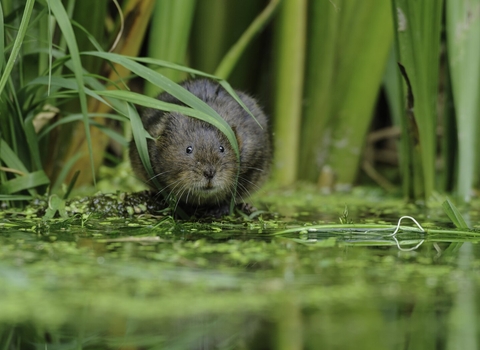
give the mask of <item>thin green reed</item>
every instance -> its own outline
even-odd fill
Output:
[[[436,157],[437,107],[439,60],[443,0],[424,0],[420,1],[400,0],[392,0],[397,50],[397,58],[404,82],[402,86],[406,102],[405,109],[405,116],[402,120],[402,142],[406,143],[403,148],[404,152],[403,176],[406,181],[411,181],[405,191],[406,196],[412,199],[421,199],[428,200],[436,187],[436,176],[435,161]]]
[[[35,1],[36,0],[27,0],[22,18],[15,41],[12,48],[4,70],[2,72],[0,79],[0,96],[9,78],[15,63],[17,59],[22,45],[25,37]]]
[[[284,0],[280,6],[276,26],[276,38],[274,55],[275,59],[275,74],[276,80],[274,89],[275,101],[274,109],[275,121],[274,125],[275,141],[275,151],[273,171],[273,178],[279,184],[284,185],[293,183],[297,177],[297,168],[299,156],[299,139],[301,119],[303,95],[306,30],[307,0]]]
[[[478,141],[479,125],[478,120],[480,108],[480,0],[446,0],[446,23],[448,58],[451,76],[452,89],[458,133],[458,168],[457,187],[458,195],[466,201],[470,200],[474,183],[478,175],[478,157],[476,151],[480,145]]]
[[[318,1],[310,3],[308,55],[305,83],[305,107],[302,127],[300,172],[299,177],[312,181],[317,179],[324,169],[333,170],[338,187],[350,187],[355,180],[362,157],[362,150],[371,120],[393,36],[389,3],[370,0],[352,0]]]
[[[309,3],[308,26],[308,36],[306,60],[305,98],[301,131],[300,145],[299,178],[310,181],[317,181],[323,161],[327,153],[330,125],[333,118],[332,112],[333,107],[332,95],[337,90],[332,88],[335,81],[340,16],[339,1],[333,3],[326,1],[314,1]]]
[[[148,49],[148,56],[179,64],[184,64],[186,59],[188,46],[195,7],[197,2],[196,0],[165,0],[156,2],[152,18],[149,36]],[[184,72],[177,70],[165,69],[161,69],[160,72],[169,78],[175,81],[179,81],[186,76]],[[148,81],[145,86],[145,94],[152,96],[159,93],[158,88]]]

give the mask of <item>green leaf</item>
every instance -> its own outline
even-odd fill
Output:
[[[32,13],[33,7],[35,3],[35,0],[27,0],[25,7],[24,13],[18,30],[16,38],[14,43],[8,60],[4,70],[1,75],[0,80],[0,96],[9,78],[14,65],[18,57],[21,47],[23,43],[24,39]],[[0,64],[0,71],[2,67]],[[3,40],[3,34],[2,36],[2,42]],[[2,30],[3,32],[3,25]],[[2,49],[3,51],[3,44]]]
[[[227,79],[250,42],[251,42],[256,35],[258,35],[270,20],[281,2],[280,0],[270,0],[269,4],[264,9],[244,32],[237,42],[235,43],[225,55],[215,71],[215,75],[224,79]]]
[[[0,2],[0,72],[2,72],[2,70],[4,63],[5,58],[4,35],[5,37],[4,28],[5,28],[3,12],[2,5]]]
[[[64,38],[70,52],[73,67],[73,71],[78,85],[78,92],[83,119],[84,127],[90,158],[91,169],[94,182],[95,184],[95,174],[92,145],[90,131],[86,94],[84,86],[83,68],[77,43],[73,29],[68,15],[60,0],[49,0],[48,3],[62,32]]]
[[[401,120],[406,122],[401,125],[402,129],[403,141],[409,143],[403,149],[408,153],[403,155],[402,160],[405,160],[404,173],[414,178],[412,184],[407,190],[407,195],[416,199],[429,199],[435,187],[436,177],[435,161],[436,157],[438,81],[441,28],[443,0],[424,0],[420,1],[400,0],[393,0],[393,15],[395,20],[397,53],[397,60],[401,68],[406,86],[402,86],[408,103],[404,110],[406,114]]]
[[[458,194],[466,201],[470,200],[475,179],[477,177],[476,170],[478,142],[478,132],[479,128],[478,117],[480,110],[480,44],[480,0],[446,0],[446,22],[448,61],[450,67],[453,98],[455,107],[455,113],[457,121],[458,139],[458,170],[457,186]]]
[[[468,225],[459,211],[452,202],[448,199],[442,203],[442,206],[445,212],[452,222],[457,228],[466,229],[470,229],[469,225]]]
[[[305,88],[306,99],[302,123],[301,152],[303,157],[299,167],[302,178],[317,182],[324,167],[335,174],[336,187],[350,188],[356,179],[360,165],[363,159],[362,149],[370,127],[388,56],[393,40],[393,28],[391,16],[391,6],[389,1],[365,0],[348,0],[339,2],[318,1],[312,2],[311,23],[307,48],[308,55]]]
[[[27,174],[8,181],[4,183],[0,186],[0,193],[9,194],[15,193],[19,192],[23,190],[33,189],[39,186],[47,185],[51,182],[42,169],[41,171],[32,172]]]
[[[28,171],[24,164],[10,147],[3,139],[0,139],[0,158],[7,166],[8,167],[22,172],[26,174]]]
[[[195,10],[196,0],[163,0],[156,2],[152,17],[149,35],[148,56],[157,58],[164,59],[170,62],[185,62],[193,18]],[[161,72],[174,81],[181,81],[184,74],[181,70],[170,70],[162,69]],[[158,94],[158,87],[148,82],[145,85],[145,94],[151,96]]]
[[[169,112],[176,112],[208,122],[216,127],[226,135],[228,131],[225,127],[229,125],[222,119],[223,122],[220,122],[216,119],[212,119],[211,115],[205,113],[191,108],[161,101],[155,98],[149,97],[141,94],[128,91],[118,90],[105,90],[101,91],[95,91],[96,94],[106,97],[111,97],[146,107],[157,109]]]
[[[307,0],[289,0],[282,1],[277,20],[274,57],[276,56],[275,72],[276,80],[274,88],[275,103],[274,112],[276,119],[274,126],[275,139],[273,168],[272,176],[279,185],[289,185],[297,179],[297,168],[299,157],[299,146],[303,96],[305,54],[306,44]]]
[[[207,104],[194,95],[187,91],[178,84],[175,83],[161,74],[136,62],[128,57],[112,53],[92,52],[85,52],[84,55],[91,55],[103,58],[121,65],[148,81],[164,90],[179,100],[191,107],[209,116],[208,118],[204,120],[216,126],[221,132],[225,134],[231,144],[237,155],[238,160],[239,158],[239,154],[237,141],[234,133],[226,121],[212,108]],[[128,96],[129,91],[125,96]]]

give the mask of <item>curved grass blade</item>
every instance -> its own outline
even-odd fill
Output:
[[[91,125],[99,129],[100,130],[111,139],[118,143],[123,147],[128,147],[128,142],[125,137],[121,134],[102,124],[93,121],[92,120]]]
[[[244,109],[246,111],[256,120],[256,119],[248,108],[238,96],[234,90],[228,82],[218,76],[210,74],[194,69],[162,60],[158,59],[149,58],[141,57],[128,57],[135,61],[145,63],[151,65],[157,65],[166,68],[182,71],[193,75],[194,76],[198,75],[207,78],[217,81]]]
[[[23,190],[33,189],[39,186],[47,185],[51,182],[48,177],[43,170],[34,172],[27,174],[8,181],[0,186],[0,193],[10,194],[22,191]]]
[[[409,143],[403,147],[410,152],[404,155],[405,166],[409,167],[412,181],[407,193],[412,194],[417,199],[429,200],[435,188],[436,176],[435,164],[436,154],[436,145],[438,82],[440,43],[442,28],[442,19],[443,1],[431,0],[414,1],[404,0],[393,0],[393,17],[395,21],[396,50],[397,58],[403,77],[407,86],[402,88],[407,99],[407,106],[403,120],[408,121],[402,125],[403,142]],[[413,135],[416,127],[419,135]]]
[[[304,71],[305,63],[307,4],[307,0],[283,1],[277,17],[275,48],[274,54],[278,57],[275,63],[274,73],[276,77],[276,82],[274,88],[275,104],[272,108],[276,118],[274,126],[275,139],[274,148],[275,149],[272,170],[272,178],[278,185],[290,185],[297,179],[297,167],[299,159],[299,139],[303,99],[303,87],[305,82]]]
[[[42,162],[40,153],[39,140],[33,124],[33,120],[35,116],[32,112],[25,120],[24,127],[25,137],[28,145],[29,153],[31,159],[34,165],[34,170],[38,170],[42,169]]]
[[[452,222],[457,228],[466,229],[471,229],[463,217],[460,212],[452,202],[447,198],[442,204],[442,206],[445,212]]]
[[[32,14],[33,7],[35,3],[35,0],[27,0],[22,18],[15,41],[12,48],[9,58],[6,64],[5,69],[2,74],[0,78],[0,96],[9,78],[14,65],[17,58],[25,36],[28,26],[29,21]]]
[[[182,63],[186,61],[190,34],[197,0],[164,0],[156,2],[153,13],[152,13],[148,47],[148,56],[160,58],[173,62],[177,62]],[[174,81],[181,81],[185,75],[182,71],[161,69],[160,72]],[[158,94],[158,88],[147,82],[145,85],[144,94],[151,96]]]
[[[54,129],[62,125],[77,121],[83,120],[83,115],[79,114],[73,114],[68,116],[67,116],[46,127],[44,127],[38,135],[38,139],[40,140],[46,136]],[[89,113],[89,118],[100,117],[107,118],[120,121],[125,121],[124,117],[113,114],[105,114]]]
[[[79,89],[78,80],[74,79],[59,77],[51,77],[51,85],[71,90],[71,92],[79,93]],[[97,94],[93,91],[85,86],[82,87],[85,94],[94,98],[105,104],[110,105],[107,101],[103,99]],[[26,84],[29,85],[46,85],[50,83],[48,77],[39,77]],[[94,85],[96,89],[103,89],[103,85],[99,83]],[[117,104],[117,106],[109,106],[112,108],[119,108],[121,104]],[[93,79],[88,80],[91,84]],[[87,117],[88,119],[88,112]],[[84,116],[84,114],[81,115]]]
[[[208,78],[216,80],[221,80],[221,78],[211,74],[198,70],[188,67],[177,64],[163,60],[154,58],[146,57],[132,57],[128,56],[129,60],[130,59],[137,62],[141,62],[146,64],[159,66],[165,68],[182,71],[190,74],[194,76],[199,75]]]
[[[222,117],[223,124],[216,119],[212,119],[210,114],[187,107],[164,102],[157,99],[129,91],[119,90],[104,90],[102,91],[93,91],[97,94],[106,97],[111,97],[146,107],[162,110],[168,112],[178,112],[210,123],[219,129],[222,133],[227,133],[227,129],[225,127],[225,122]]]
[[[25,174],[29,173],[28,172],[27,168],[25,166],[15,153],[6,142],[2,139],[0,139],[0,158],[8,167],[19,171]]]
[[[92,52],[84,52],[85,55],[91,55],[103,58],[121,65],[143,78],[166,91],[173,96],[189,106],[208,115],[210,117],[206,121],[213,124],[214,119],[216,122],[215,126],[221,125],[220,131],[225,134],[232,146],[239,160],[239,153],[238,144],[234,133],[226,121],[212,108],[207,104],[171,80],[159,73],[142,65],[127,57],[112,53]]]
[[[134,108],[129,104],[127,104],[128,115],[132,128],[132,135],[136,145],[141,161],[143,165],[146,170],[149,177],[157,188],[161,188],[155,176],[150,160],[148,152],[146,134],[149,134],[144,130],[143,124],[139,115],[135,108]]]
[[[80,170],[77,170],[74,174],[68,186],[64,196],[63,195],[63,200],[67,200],[71,193],[77,180],[80,173]]]
[[[87,101],[84,85],[83,68],[77,43],[72,26],[67,13],[60,0],[49,0],[48,3],[51,10],[61,30],[71,55],[73,70],[78,86],[78,93],[83,119],[84,127],[89,153],[91,169],[94,184],[96,182],[95,177],[95,168],[94,164],[92,144],[88,114]]]
[[[28,201],[32,199],[33,198],[32,196],[22,195],[18,195],[12,194],[14,195],[8,195],[0,194],[0,201]]]
[[[57,177],[53,185],[51,186],[50,193],[54,193],[57,192],[60,187],[65,180],[68,174],[72,168],[73,166],[82,155],[81,153],[78,153],[73,156],[65,163]]]
[[[448,58],[455,111],[458,139],[458,169],[457,188],[459,196],[466,202],[470,201],[472,194],[472,189],[478,177],[478,159],[476,151],[478,147],[478,116],[480,108],[479,100],[480,94],[480,45],[478,45],[480,38],[480,0],[447,0],[446,5],[446,26]]]
[[[5,58],[4,35],[5,37],[4,28],[5,28],[3,12],[2,5],[0,2],[0,71],[1,73],[4,63]]]
[[[235,44],[234,44],[223,58],[215,71],[214,75],[225,79],[228,77],[248,45],[252,40],[266,25],[269,22],[281,1],[279,0],[270,0],[269,4],[264,9],[255,19]]]

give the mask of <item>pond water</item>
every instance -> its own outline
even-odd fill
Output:
[[[269,213],[250,219],[240,218],[196,223],[139,215],[126,218],[103,218],[97,215],[79,215],[43,221],[34,216],[7,210],[0,215],[0,349],[370,349],[478,349],[480,331],[477,321],[479,314],[480,258],[477,204],[461,211],[473,230],[456,230],[440,205],[432,205],[428,210],[359,190],[352,194],[334,197],[317,195],[307,189],[303,192],[267,193],[253,200],[259,207],[268,208]],[[413,216],[426,231],[402,230],[392,237],[393,229],[379,225],[396,225],[402,215]],[[414,222],[402,221],[402,226],[415,227]],[[341,222],[351,224],[339,230]],[[291,233],[286,229],[301,228]]]

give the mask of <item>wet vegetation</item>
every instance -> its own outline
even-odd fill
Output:
[[[295,193],[268,191],[254,200],[258,207],[270,210],[253,218],[227,217],[221,220],[181,221],[157,214],[146,213],[121,216],[97,210],[80,212],[81,202],[66,205],[67,216],[45,220],[38,216],[46,203],[36,203],[23,210],[11,209],[3,211],[0,218],[0,289],[2,296],[0,300],[0,343],[6,348],[110,349],[205,348],[357,348],[366,349],[405,348],[437,349],[436,344],[453,343],[452,349],[463,341],[476,341],[477,328],[469,329],[469,319],[476,316],[476,289],[480,282],[476,273],[480,227],[466,222],[478,222],[478,212],[462,209],[463,217],[452,205],[436,205],[424,210],[382,196],[376,191],[357,189],[349,196],[312,196],[310,187],[296,189]],[[407,219],[402,220],[400,230],[393,235],[400,215],[413,215],[422,227]],[[110,202],[117,203],[119,198],[98,196],[106,209]]]
[[[476,0],[269,0],[121,0],[1,0],[0,15],[0,349],[167,349],[477,349],[479,341],[479,268],[478,135],[480,64],[480,2]],[[129,168],[126,149],[134,137],[142,161],[153,176],[146,148],[147,137],[138,115],[144,107],[180,112],[212,123],[227,136],[235,150],[239,150],[232,130],[213,109],[175,83],[190,77],[207,77],[219,81],[226,90],[242,89],[259,98],[272,120],[275,148],[272,177],[265,189],[250,199],[256,208],[221,218],[180,219],[158,195],[148,193]],[[184,102],[184,106],[163,103],[153,98],[163,89]]]

